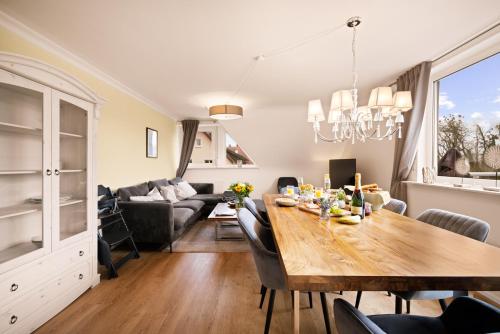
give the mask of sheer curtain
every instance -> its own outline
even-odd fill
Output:
[[[179,165],[176,174],[177,177],[181,177],[184,175],[190,160],[192,153],[196,137],[199,121],[197,120],[184,120],[180,122],[182,123],[183,135],[182,148],[181,148]]]
[[[403,131],[402,138],[396,141],[390,192],[392,197],[407,202],[407,192],[406,185],[402,182],[408,179],[416,155],[418,139],[422,125],[426,103],[432,62],[428,61],[416,66],[400,76],[397,80],[397,90],[400,91],[410,90],[413,98],[413,108],[405,114],[405,123],[403,123]]]

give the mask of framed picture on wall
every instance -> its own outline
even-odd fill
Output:
[[[158,131],[150,128],[146,128],[146,157],[149,158],[158,158]]]

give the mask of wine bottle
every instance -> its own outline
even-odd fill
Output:
[[[361,187],[361,174],[356,172],[355,177],[355,187],[354,191],[352,195],[351,207],[351,211],[352,215],[359,215],[362,220],[365,216],[364,197]]]
[[[331,183],[329,174],[324,174],[324,186],[325,192],[328,192],[329,191],[331,187]]]

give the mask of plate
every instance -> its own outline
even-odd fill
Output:
[[[293,207],[297,205],[298,203],[298,202],[290,198],[277,198],[275,201],[277,205],[287,207]]]
[[[360,223],[361,221],[361,217],[357,215],[353,216],[345,216],[335,219],[340,223],[350,225],[355,225]]]

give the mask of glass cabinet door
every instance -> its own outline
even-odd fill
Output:
[[[50,130],[50,89],[26,79],[0,69],[0,235],[0,273],[32,260],[49,252],[51,243],[50,228],[50,165],[51,161],[50,150],[51,141]]]
[[[54,187],[55,201],[54,205],[58,219],[55,219],[56,228],[52,230],[57,234],[53,236],[56,241],[63,242],[73,240],[83,236],[88,230],[89,209],[87,203],[89,195],[89,174],[87,169],[88,163],[88,137],[89,117],[91,105],[84,101],[62,93],[54,91],[52,97],[53,108],[58,111],[53,113],[53,128],[58,128],[53,133],[55,143],[54,147],[53,164],[55,177],[53,181]]]

